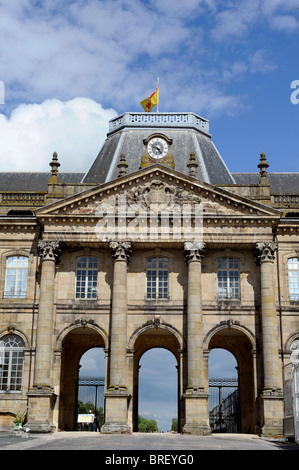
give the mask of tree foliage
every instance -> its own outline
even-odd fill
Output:
[[[141,432],[149,433],[152,432],[157,432],[158,430],[157,424],[156,420],[149,420],[138,415],[138,431]]]

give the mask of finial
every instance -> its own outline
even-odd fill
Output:
[[[269,185],[269,183],[267,177],[267,169],[269,166],[269,165],[266,161],[266,157],[265,153],[262,152],[260,155],[260,163],[257,165],[260,170],[261,179],[259,184],[268,185]]]
[[[52,175],[49,180],[49,183],[52,184],[57,184],[58,182],[58,176],[57,178],[58,170],[60,164],[58,161],[58,157],[57,152],[54,152],[53,155],[52,160],[49,165],[51,166],[51,171]]]
[[[128,166],[127,162],[126,164],[126,159],[124,154],[121,154],[120,157],[120,161],[117,166],[118,166],[119,170],[119,177],[124,176],[126,173],[126,169]]]
[[[189,169],[189,176],[195,177],[196,175],[196,170],[198,166],[198,162],[197,164],[195,157],[195,153],[193,152],[191,152],[190,155],[189,164],[188,162],[187,166]]]

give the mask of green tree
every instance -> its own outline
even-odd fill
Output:
[[[147,433],[154,432],[158,431],[157,423],[156,420],[149,420],[138,415],[138,431]]]
[[[178,418],[174,418],[173,417],[172,422],[171,430],[177,432],[178,430]]]

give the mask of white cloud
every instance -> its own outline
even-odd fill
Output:
[[[0,156],[1,171],[51,171],[49,166],[54,150],[58,153],[61,171],[87,171],[98,153],[106,136],[109,120],[118,114],[112,109],[105,109],[99,104],[89,98],[77,98],[66,102],[53,99],[44,101],[40,104],[28,105],[21,105],[12,112],[10,119],[0,114],[0,133],[1,137]]]

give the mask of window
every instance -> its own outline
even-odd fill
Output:
[[[299,364],[299,339],[295,339],[292,343],[290,348],[291,352],[291,363],[296,365]]]
[[[76,298],[85,299],[97,299],[97,287],[98,265],[98,258],[84,256],[77,258],[76,275]]]
[[[28,269],[28,258],[23,256],[13,256],[7,258],[6,267],[6,274],[4,294],[4,298],[26,298],[27,285]]]
[[[289,286],[289,290],[290,300],[299,300],[299,259],[297,258],[292,258],[288,260],[288,264]]]
[[[239,260],[236,258],[218,258],[218,297],[221,299],[240,299],[240,292],[239,269]]]
[[[0,339],[0,392],[21,392],[22,390],[23,371],[24,355],[24,342],[18,335],[6,335]]]
[[[166,258],[155,257],[153,258],[147,258],[147,269],[146,273],[147,277],[147,299],[168,299],[168,259]]]

